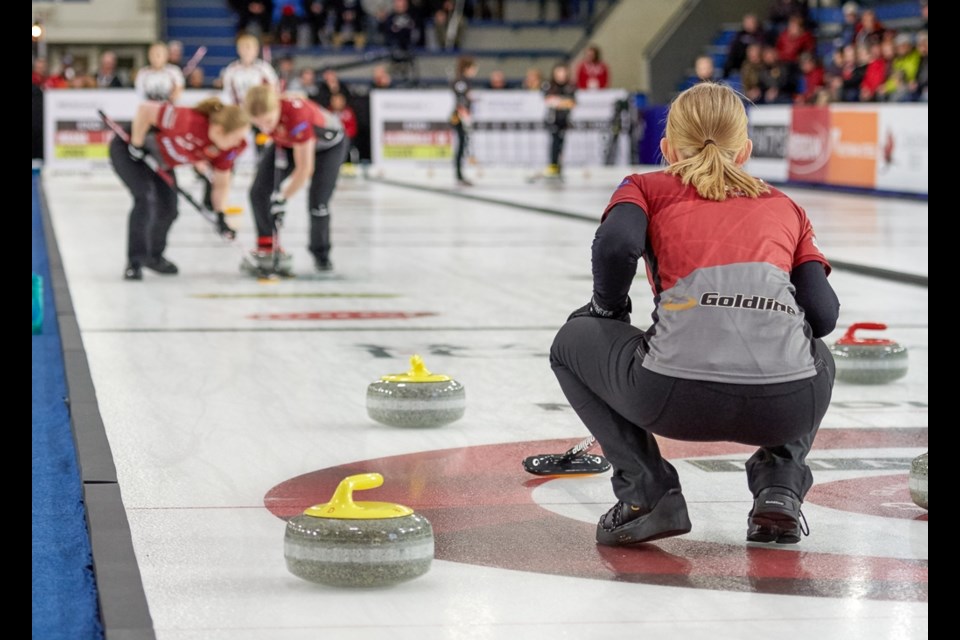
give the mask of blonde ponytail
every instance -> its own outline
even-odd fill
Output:
[[[684,91],[674,101],[667,116],[666,140],[678,158],[664,172],[679,176],[684,185],[693,185],[701,197],[720,202],[731,196],[756,197],[769,191],[767,185],[742,169],[736,161],[747,145],[747,115],[739,94],[727,86],[704,81]]]

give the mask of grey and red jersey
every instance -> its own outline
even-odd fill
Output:
[[[821,262],[829,274],[830,265],[817,246],[814,231],[805,211],[782,192],[773,188],[758,197],[734,196],[720,202],[702,198],[693,186],[684,186],[678,177],[661,171],[627,176],[613,194],[604,212],[604,220],[614,206],[625,202],[639,206],[646,215],[646,246],[641,249],[656,307],[643,366],[657,373],[681,378],[740,384],[771,384],[803,379],[816,374],[810,332],[794,296],[790,275],[793,267],[809,261]]]
[[[223,70],[221,78],[223,90],[225,94],[224,102],[242,106],[247,92],[250,88],[263,84],[269,84],[279,91],[279,78],[273,67],[265,61],[258,58],[248,65],[239,60],[229,63]]]
[[[315,150],[320,151],[331,148],[340,142],[345,136],[344,125],[335,114],[323,108],[308,98],[295,94],[283,94],[280,99],[280,115],[276,128],[268,133],[278,147],[289,148],[312,139],[316,139]]]

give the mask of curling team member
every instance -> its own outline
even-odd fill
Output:
[[[135,200],[129,215],[127,254],[128,260],[124,275],[126,280],[142,280],[142,267],[167,275],[178,273],[178,267],[164,256],[169,231],[178,214],[178,192],[158,174],[157,170],[165,172],[175,185],[176,178],[173,168],[182,165],[209,165],[213,171],[211,197],[213,207],[222,223],[222,214],[229,191],[234,161],[246,146],[250,131],[250,122],[247,113],[239,106],[225,105],[217,98],[209,98],[192,107],[178,107],[168,102],[144,102],[138,108],[131,125],[129,144],[116,135],[110,143],[109,154],[113,167]],[[226,236],[229,228],[222,229]]]
[[[273,242],[274,232],[282,221],[287,201],[303,188],[308,187],[308,207],[310,224],[309,249],[318,271],[332,270],[330,258],[330,215],[329,202],[336,187],[340,167],[349,149],[349,140],[338,117],[300,94],[279,94],[269,85],[260,85],[249,90],[244,102],[252,123],[272,138],[273,142],[262,153],[250,192],[250,198],[258,232],[258,243],[254,258],[261,272],[275,270],[288,274],[290,261]],[[271,261],[276,254],[283,256],[282,262],[275,266]]]

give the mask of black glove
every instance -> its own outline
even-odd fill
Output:
[[[217,231],[222,237],[228,240],[234,240],[236,237],[236,231],[227,224],[225,218],[225,214],[222,212],[217,212]]]
[[[278,191],[271,196],[270,207],[270,213],[273,218],[276,227],[281,227],[283,222],[283,218],[285,214],[286,201]]]
[[[143,161],[147,154],[147,152],[145,148],[141,146],[136,146],[131,143],[128,146],[128,152],[131,158],[136,161]]]
[[[625,305],[616,310],[609,310],[599,306],[593,297],[587,304],[571,313],[567,320],[579,317],[592,317],[617,320],[630,324],[630,313],[632,310],[632,302],[628,295]]]
[[[128,144],[128,153],[133,160],[146,164],[151,170],[156,171],[159,169],[159,164],[155,158],[149,154],[145,147],[139,147],[132,144]]]

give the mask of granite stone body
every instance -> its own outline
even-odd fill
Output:
[[[291,518],[287,523],[284,545],[284,554],[288,571],[305,580],[325,585],[349,587],[375,587],[392,585],[419,577],[428,571],[434,556],[434,538],[431,524],[424,516],[414,513],[403,517],[370,519],[339,519],[301,515]]]
[[[918,456],[912,461],[909,479],[909,487],[911,498],[916,504],[924,509],[928,509],[928,451]]]
[[[831,349],[836,365],[836,379],[861,384],[881,384],[893,381],[905,376],[908,370],[908,353],[906,348],[894,342],[893,344],[859,345],[834,345]]]
[[[904,377],[908,371],[907,349],[893,340],[885,338],[863,338],[856,335],[858,331],[882,331],[887,329],[887,324],[875,322],[859,322],[851,325],[842,337],[830,347],[836,366],[836,379],[859,384],[882,384]]]
[[[400,427],[432,427],[441,426],[458,420],[464,415],[466,406],[465,390],[463,384],[451,379],[446,381],[436,382],[396,382],[380,380],[369,384],[367,391],[366,404],[369,417],[383,424]]]

